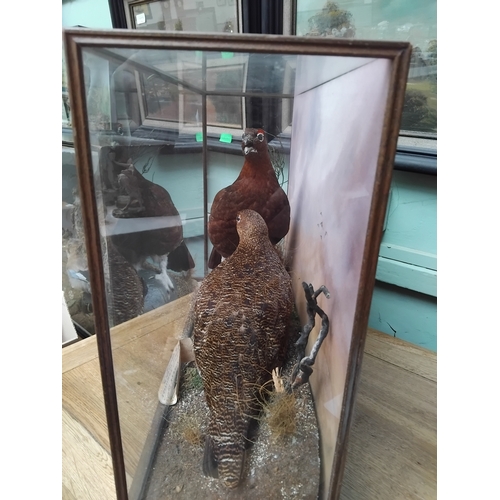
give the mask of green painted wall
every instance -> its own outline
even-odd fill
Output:
[[[436,324],[437,320],[437,298],[384,283],[378,282],[374,290],[369,319],[369,326],[392,336],[415,344],[433,351],[437,350]]]
[[[110,13],[108,0],[63,0],[62,5],[62,27],[70,27],[79,25],[91,28],[104,28],[102,29],[112,28],[112,23]]]
[[[393,179],[384,232],[381,245],[376,277],[377,281],[375,286],[369,320],[369,326],[386,333],[435,351],[437,343],[437,211],[437,176],[395,171],[393,175]]]

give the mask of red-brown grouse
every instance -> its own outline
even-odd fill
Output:
[[[291,280],[268,236],[268,229],[262,217],[254,211],[242,210],[234,220],[239,236],[239,244],[234,253],[220,264],[203,280],[195,298],[192,311],[194,352],[196,363],[203,381],[206,400],[210,411],[210,418],[203,462],[203,469],[206,475],[220,478],[229,489],[237,487],[241,478],[249,428],[260,409],[259,400],[259,388],[272,379],[272,370],[283,365],[288,345],[288,328],[293,305],[292,285]]]
[[[239,240],[235,222],[237,212],[246,209],[254,210],[262,216],[268,227],[270,240],[275,245],[288,233],[290,221],[290,205],[286,194],[279,184],[271,162],[264,130],[251,128],[246,128],[242,138],[242,148],[245,158],[241,172],[233,184],[219,191],[214,198],[208,223],[208,234],[213,247],[208,263],[209,269],[214,269],[221,261],[221,256],[226,258],[234,252]]]

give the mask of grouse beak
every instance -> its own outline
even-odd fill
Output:
[[[248,155],[250,153],[257,153],[257,151],[253,146],[253,136],[252,136],[248,134],[243,137],[243,139],[242,143],[244,155]]]

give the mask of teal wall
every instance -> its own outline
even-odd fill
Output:
[[[377,282],[373,296],[369,319],[369,326],[392,336],[412,343],[436,352],[437,298],[381,282]]]
[[[437,338],[437,230],[436,226],[437,212],[437,176],[394,171],[385,227],[380,250],[374,291],[369,319],[369,326],[396,337],[416,344],[436,352]]]
[[[70,27],[79,25],[91,28],[112,28],[112,23],[110,13],[108,0],[63,0],[62,5],[62,27]]]

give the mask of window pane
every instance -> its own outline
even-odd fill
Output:
[[[437,41],[436,0],[421,0],[417,2],[413,0],[339,0],[335,2],[322,0],[297,0],[296,34],[300,36],[331,36],[335,37],[380,40],[410,41],[413,51],[407,86],[404,111],[401,124],[401,135],[414,135],[435,136],[437,123]]]
[[[183,31],[200,32],[238,32],[237,11],[236,0],[206,0],[202,1],[190,0],[168,0],[158,1],[135,3],[128,2],[132,27],[136,29],[151,30]]]

